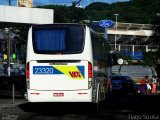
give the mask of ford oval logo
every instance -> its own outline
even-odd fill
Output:
[[[103,20],[99,21],[99,26],[104,27],[111,27],[113,25],[113,21],[111,20]]]

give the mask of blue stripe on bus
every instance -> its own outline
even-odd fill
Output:
[[[84,78],[85,78],[84,69],[86,67],[82,66],[77,66],[77,67],[81,73]]]
[[[33,66],[33,74],[63,74],[63,73],[56,69],[52,66]]]
[[[43,74],[65,74],[63,70],[61,71],[57,70],[59,69],[54,68],[54,66],[33,66],[33,74],[38,74],[36,75],[40,74],[38,75]],[[74,66],[77,67],[81,74],[82,74],[83,78],[85,78],[85,67],[83,66]],[[71,70],[71,69],[66,70],[69,72],[76,72]]]

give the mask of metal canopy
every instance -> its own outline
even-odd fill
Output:
[[[115,24],[107,30],[108,32],[108,42],[109,40],[110,44],[114,44],[115,42],[115,38],[116,40],[118,45],[119,44],[127,44],[144,45],[151,45],[155,44],[153,42],[153,38],[151,38],[153,26],[149,24],[144,24],[128,23],[124,23],[118,22],[117,25],[117,31],[116,28],[116,24]],[[101,28],[98,23],[100,21],[93,21],[89,23],[88,23],[91,28],[100,34],[104,35],[104,28]],[[116,38],[115,37],[116,34]]]
[[[29,26],[35,24],[52,24],[54,21],[54,11],[50,9],[34,8],[19,7],[13,6],[4,6],[0,5],[0,25],[1,29],[3,27],[10,27],[25,26]]]

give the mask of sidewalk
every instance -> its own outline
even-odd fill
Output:
[[[27,100],[25,99],[15,99],[13,104],[13,99],[9,98],[0,98],[0,110],[7,107],[13,107],[27,102]]]

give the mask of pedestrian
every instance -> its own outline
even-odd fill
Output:
[[[160,86],[160,76],[157,76],[157,87]]]
[[[157,91],[159,91],[160,85],[160,76],[157,76]]]
[[[144,79],[145,81],[146,88],[145,93],[147,94],[151,91],[151,87],[149,83],[149,76],[147,74]]]
[[[157,82],[157,78],[158,77],[154,76],[152,78],[152,93],[156,93]]]
[[[144,76],[146,77],[141,80],[140,89],[140,94],[145,94],[146,93],[147,85],[146,87],[146,82],[148,82],[147,78],[148,80],[148,76]]]
[[[150,84],[148,83],[146,84],[147,86],[146,94],[150,94],[152,89]]]

